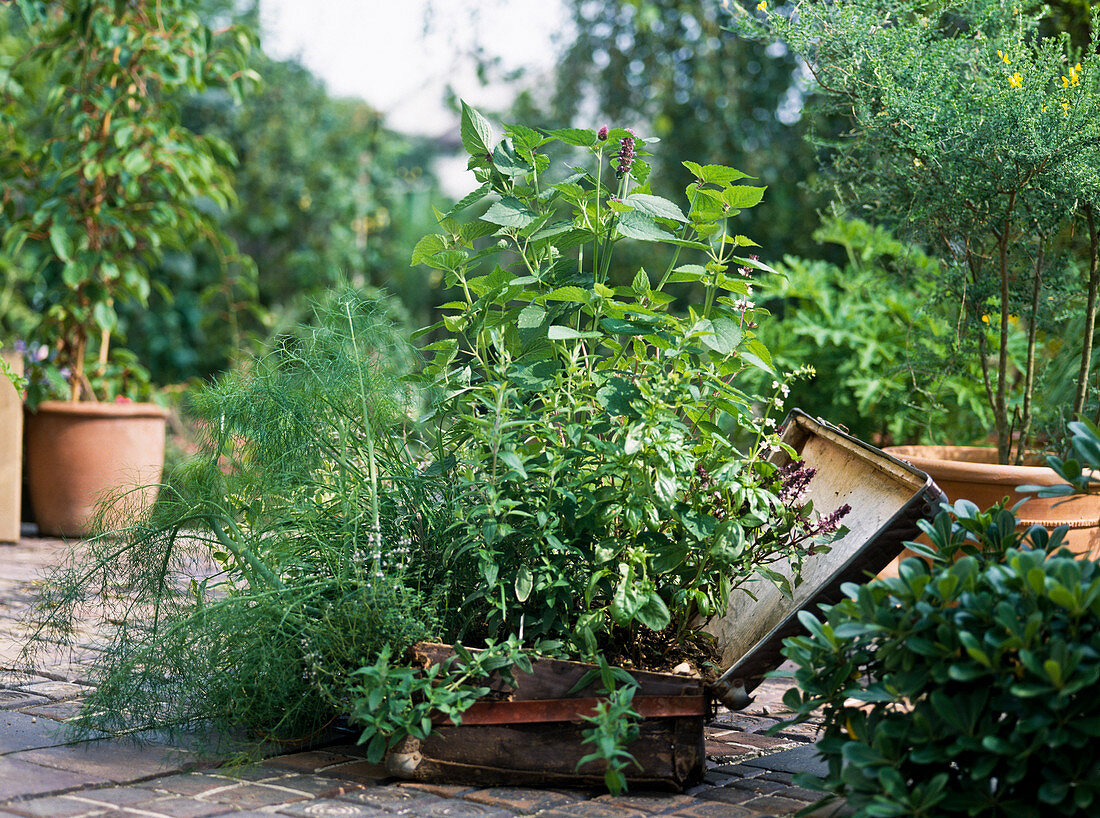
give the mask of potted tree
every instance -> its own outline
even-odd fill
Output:
[[[5,177],[2,252],[11,264],[35,271],[29,300],[41,317],[32,337],[44,354],[36,356],[30,374],[26,436],[31,497],[39,529],[52,535],[86,535],[90,512],[103,493],[127,484],[156,484],[163,460],[165,409],[140,400],[143,370],[111,344],[120,331],[115,307],[125,301],[144,302],[154,284],[149,273],[166,249],[200,239],[224,242],[213,216],[232,199],[231,181],[226,166],[233,159],[224,145],[183,128],[171,95],[181,90],[199,90],[216,81],[237,93],[249,76],[242,64],[250,39],[236,29],[215,38],[200,18],[193,0],[117,3],[101,0],[57,0],[45,3],[19,3],[28,46],[5,82],[0,120],[5,142],[0,158]],[[147,492],[133,499],[144,504],[153,496]]]
[[[968,447],[903,448],[893,450],[930,474],[953,498],[966,497],[985,507],[1022,484],[1056,480],[1046,469],[1028,470],[1028,450],[1048,445],[1049,433],[1070,418],[1098,410],[1092,377],[1097,308],[1100,201],[1100,64],[1094,44],[1083,54],[1073,48],[1067,36],[1043,36],[1041,16],[994,0],[950,3],[931,9],[893,0],[858,0],[841,5],[803,1],[792,14],[771,11],[761,2],[755,15],[741,14],[741,30],[781,37],[805,58],[827,106],[848,116],[853,128],[829,154],[831,177],[847,206],[891,224],[939,249],[939,296],[953,304],[956,332],[945,367],[965,369],[983,385],[996,450]],[[1100,508],[1045,510],[1035,500],[1020,513],[1031,521],[1068,521],[1091,526],[1090,544],[1100,545],[1096,524]],[[968,488],[961,482],[975,477],[986,487]]]

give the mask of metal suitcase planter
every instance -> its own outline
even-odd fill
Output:
[[[783,437],[817,473],[804,497],[823,515],[847,503],[854,509],[843,521],[850,531],[826,552],[805,560],[802,581],[790,600],[764,580],[750,588],[755,598],[735,590],[726,615],[705,627],[717,637],[725,672],[712,688],[693,676],[631,671],[639,683],[633,706],[643,717],[640,737],[628,748],[642,767],[627,774],[631,786],[682,790],[702,777],[705,766],[703,727],[718,700],[737,706],[768,672],[782,663],[782,640],[801,631],[797,613],[840,600],[842,583],[864,581],[884,568],[919,531],[917,521],[933,517],[944,495],[925,474],[832,426],[796,410],[786,419]],[[577,691],[572,688],[594,665],[549,659],[534,659],[530,676],[516,672],[517,687],[497,690],[503,700],[481,701],[466,712],[459,727],[442,720],[427,740],[400,744],[387,757],[389,772],[409,780],[486,785],[602,785],[603,771],[597,761],[578,767],[578,761],[592,750],[581,741],[597,700],[599,682]],[[448,646],[422,643],[414,647],[420,666],[442,661],[452,653]],[[776,462],[788,460],[781,452]]]

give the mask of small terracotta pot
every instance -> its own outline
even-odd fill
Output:
[[[1044,465],[1002,465],[998,463],[996,449],[986,447],[937,446],[894,446],[883,450],[930,475],[952,502],[967,498],[983,510],[1007,496],[1011,505],[1028,496],[1014,491],[1020,485],[1055,485],[1065,482]],[[1065,498],[1036,498],[1032,495],[1016,513],[1022,528],[1037,524],[1050,528],[1065,524],[1069,525],[1066,542],[1071,550],[1079,554],[1088,552],[1095,558],[1100,557],[1100,496],[1084,495]]]
[[[39,405],[37,412],[27,412],[25,418],[25,446],[30,497],[39,531],[45,535],[77,538],[89,536],[98,505],[104,498],[114,498],[105,521],[110,525],[123,524],[129,516],[140,513],[155,502],[164,460],[167,411],[158,405],[143,403],[98,403],[47,401]]]

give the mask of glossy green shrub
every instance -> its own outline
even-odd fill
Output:
[[[830,767],[823,788],[846,799],[859,816],[1008,815],[1014,816],[1095,815],[1100,809],[1100,565],[1058,549],[1063,532],[1034,528],[1025,534],[1016,532],[1013,512],[997,507],[985,513],[962,501],[950,513],[942,512],[926,530],[942,554],[930,564],[914,558],[902,562],[898,577],[845,588],[848,598],[827,610],[824,622],[805,612],[800,617],[810,634],[789,640],[784,653],[796,663],[798,689],[789,690],[784,700],[803,720],[820,710],[824,716],[824,736],[819,746]]]

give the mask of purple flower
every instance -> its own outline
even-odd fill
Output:
[[[597,139],[601,141],[607,141],[608,137],[609,128],[605,125],[598,130]]]
[[[71,371],[69,367],[62,367],[59,369],[59,373],[63,379],[68,380],[71,375]]]
[[[777,475],[781,482],[780,488],[777,495],[781,502],[787,505],[801,497],[816,473],[816,469],[802,465],[801,463],[791,462],[779,469]]]
[[[840,520],[843,518],[852,510],[850,504],[844,504],[828,515],[820,519],[813,530],[813,534],[817,535],[822,534],[831,534],[837,531],[840,525]]]
[[[618,165],[616,169],[616,176],[621,179],[629,172],[633,164],[635,157],[635,139],[631,136],[622,138],[620,150],[617,156],[618,160]]]
[[[19,339],[14,342],[14,349],[17,353],[21,355],[25,355],[27,351],[27,345],[23,340]]]

